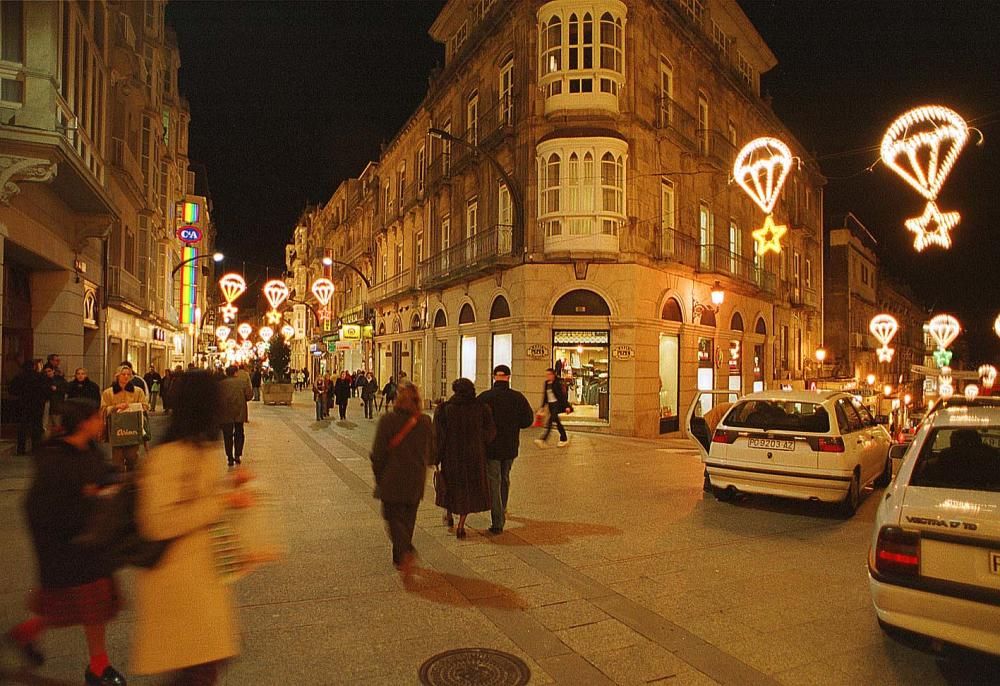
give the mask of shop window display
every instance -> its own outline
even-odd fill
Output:
[[[554,331],[553,336],[553,368],[566,387],[569,400],[574,407],[573,419],[607,422],[610,417],[609,398],[610,362],[609,331]]]
[[[678,410],[679,406],[679,336],[661,334],[659,340],[659,366],[660,388],[659,395],[660,417],[660,434],[679,430]]]

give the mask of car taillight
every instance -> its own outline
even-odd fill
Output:
[[[735,435],[732,437],[730,437],[729,432],[721,429],[717,429],[713,435],[712,442],[717,443],[731,444],[735,439]]]
[[[883,527],[879,533],[875,553],[875,567],[878,572],[886,574],[912,576],[919,576],[920,556],[920,534],[893,527]]]
[[[819,437],[818,442],[818,452],[841,453],[845,452],[845,446],[842,437]]]

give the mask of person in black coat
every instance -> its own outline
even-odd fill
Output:
[[[352,384],[347,371],[342,371],[334,386],[333,393],[335,400],[339,410],[339,416],[340,420],[345,420],[347,408],[351,394],[351,388]]]
[[[547,368],[546,373],[546,379],[543,389],[542,404],[548,411],[548,418],[545,430],[541,438],[535,440],[536,445],[542,448],[546,447],[546,441],[554,424],[556,425],[559,435],[558,447],[565,447],[569,443],[569,438],[559,418],[560,414],[567,411],[570,407],[566,390],[561,380],[556,376],[554,368]]]
[[[68,383],[66,394],[67,399],[78,398],[83,398],[94,402],[99,405],[101,401],[101,389],[97,384],[89,379],[88,372],[85,368],[77,368],[75,372],[73,380]]]
[[[21,455],[26,454],[29,438],[32,453],[40,446],[44,433],[43,420],[45,403],[49,392],[46,381],[40,372],[40,360],[28,360],[23,363],[21,372],[10,381],[8,389],[12,400],[11,404],[18,424],[16,454]]]
[[[480,395],[479,399],[490,407],[496,427],[496,437],[487,447],[487,475],[489,483],[491,500],[491,522],[490,533],[499,534],[503,531],[510,487],[510,472],[513,461],[519,453],[519,431],[532,425],[534,418],[534,412],[527,398],[521,393],[510,388],[510,368],[506,365],[498,365],[494,370],[494,386]]]
[[[24,503],[39,573],[39,586],[31,595],[28,606],[35,616],[13,628],[6,636],[30,663],[40,665],[44,659],[35,644],[47,628],[84,626],[90,661],[85,673],[85,683],[89,685],[108,685],[125,684],[124,678],[109,663],[105,642],[105,626],[118,614],[121,604],[110,560],[99,551],[87,550],[74,541],[85,532],[100,485],[108,483],[109,470],[95,442],[103,433],[104,419],[98,405],[86,399],[76,398],[64,402],[62,423],[65,434],[45,444],[36,453],[34,479]]]

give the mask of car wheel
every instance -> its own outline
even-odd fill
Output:
[[[723,488],[723,487],[712,486],[712,492],[716,499],[721,502],[727,502],[732,501],[736,494],[736,489],[731,486]]]
[[[841,514],[846,517],[851,517],[856,511],[860,502],[860,480],[858,471],[856,469],[851,480],[849,489],[844,499],[840,505]]]
[[[877,488],[885,488],[889,486],[892,480],[892,462],[891,458],[887,456],[883,472],[876,479],[873,484]]]

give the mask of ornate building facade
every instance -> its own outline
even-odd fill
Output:
[[[485,390],[495,363],[510,364],[517,387],[537,401],[546,367],[559,368],[577,410],[570,420],[596,429],[647,437],[675,430],[698,388],[730,388],[739,393],[782,384],[801,385],[814,350],[822,343],[823,236],[822,175],[759,94],[759,76],[777,62],[734,0],[450,1],[429,31],[445,47],[445,63],[421,104],[376,161],[300,221],[287,254],[289,278],[299,292],[325,269],[337,286],[327,341],[312,343],[332,367],[372,366],[381,382],[405,372],[431,399],[449,396],[451,380],[464,375]],[[774,217],[789,228],[779,255],[757,256],[750,233],[764,222],[761,213],[731,179],[734,156],[742,145],[761,134],[781,137],[801,160],[789,175]],[[342,324],[361,324],[361,337],[348,340]],[[712,303],[712,289],[725,292],[721,306]]]

